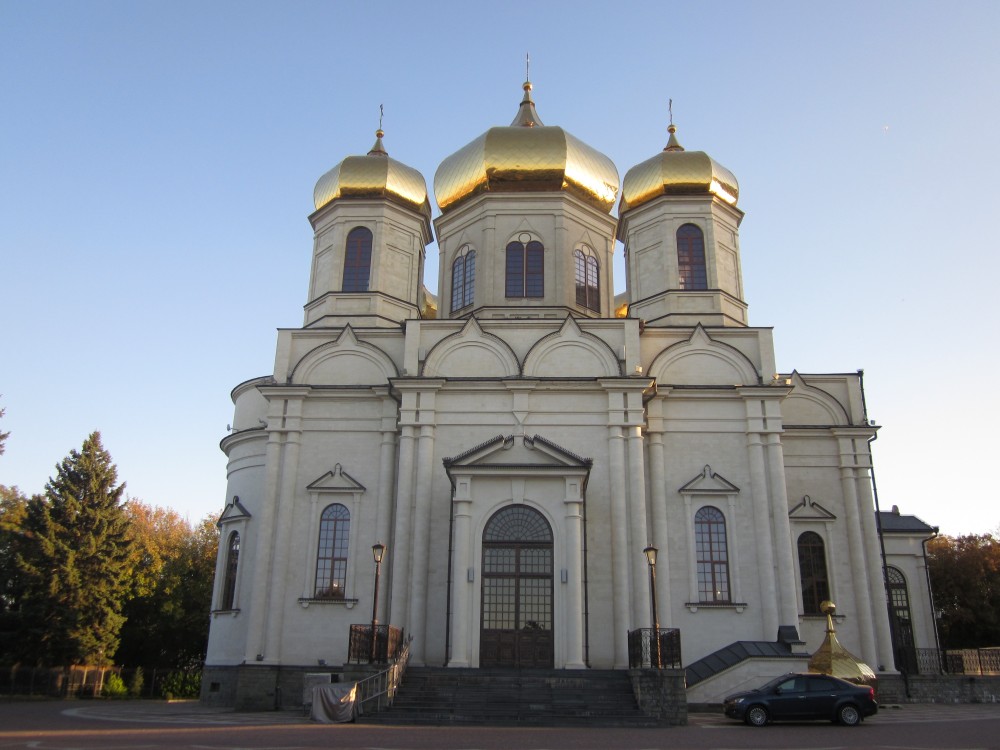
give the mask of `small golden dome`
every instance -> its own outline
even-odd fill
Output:
[[[319,179],[314,190],[314,203],[317,210],[338,198],[386,198],[399,203],[406,207],[421,212],[430,220],[431,211],[425,179],[418,171],[389,157],[382,143],[384,133],[380,128],[376,133],[376,142],[366,156],[348,156]]]
[[[739,193],[738,182],[732,173],[702,151],[685,151],[675,137],[676,127],[671,123],[668,129],[670,136],[666,148],[655,156],[631,168],[624,177],[619,215],[639,206],[661,195],[688,195],[711,194],[731,205],[736,205]]]
[[[516,193],[564,190],[601,209],[610,212],[617,198],[619,179],[617,170],[609,158],[576,138],[559,127],[542,125],[530,95],[532,87],[531,82],[524,82],[524,95],[517,114],[510,126],[495,126],[443,161],[435,174],[434,191],[438,205],[444,213],[467,199],[486,192]]]

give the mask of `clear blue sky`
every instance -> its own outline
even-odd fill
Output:
[[[539,114],[610,156],[621,174],[665,146],[668,97],[685,147],[708,152],[737,175],[741,187],[743,272],[752,325],[774,326],[779,368],[804,373],[864,369],[870,415],[884,426],[874,447],[880,499],[953,534],[999,529],[1000,497],[993,475],[1000,404],[992,377],[1000,370],[997,337],[998,106],[1000,2],[712,2],[430,2],[0,2],[0,281],[3,321],[0,325],[0,428],[12,432],[0,462],[0,483],[40,492],[57,463],[93,430],[100,430],[131,496],[198,518],[219,512],[225,501],[225,460],[217,445],[232,417],[231,387],[272,370],[276,328],[301,325],[310,267],[312,191],[316,179],[345,156],[368,151],[383,103],[390,155],[420,170],[430,186],[439,162],[489,127],[510,123],[519,101],[527,51]],[[430,247],[427,285],[437,288],[436,247]],[[620,254],[616,287],[625,285]]]

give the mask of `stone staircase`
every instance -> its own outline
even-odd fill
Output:
[[[423,668],[409,668],[391,708],[381,713],[359,717],[360,722],[379,724],[646,727],[661,726],[656,718],[645,715],[637,706],[628,673],[620,670],[541,670]]]

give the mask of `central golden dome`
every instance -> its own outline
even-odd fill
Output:
[[[513,193],[563,190],[609,213],[617,198],[619,179],[617,171],[610,159],[557,126],[544,126],[539,119],[530,94],[532,87],[531,82],[524,82],[524,95],[517,114],[510,126],[495,126],[443,161],[435,174],[434,191],[439,208],[444,212],[477,195],[488,192]]]

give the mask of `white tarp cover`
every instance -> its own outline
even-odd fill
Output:
[[[355,705],[357,690],[357,683],[336,683],[313,687],[311,716],[312,720],[323,723],[341,723],[353,721],[355,711]]]

